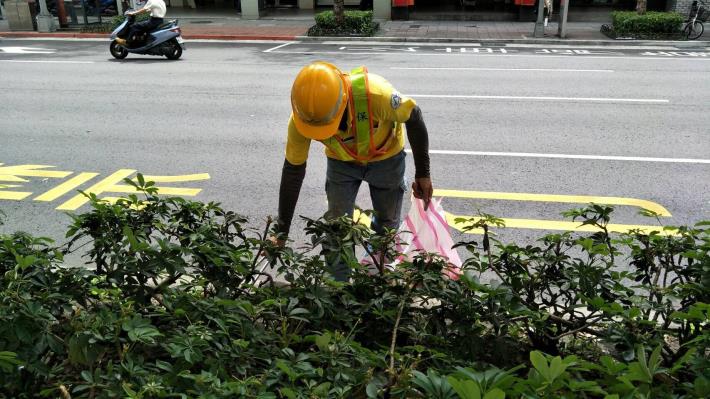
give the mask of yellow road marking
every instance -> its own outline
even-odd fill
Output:
[[[98,173],[83,172],[77,175],[63,183],[52,189],[34,198],[35,201],[44,201],[49,202],[55,200],[69,192],[77,188],[84,183],[99,175]]]
[[[130,169],[121,169],[110,175],[104,179],[84,191],[87,193],[92,193],[97,195],[107,191],[125,178],[136,172],[136,170]],[[62,210],[75,210],[88,202],[88,198],[81,194],[79,194],[59,206],[55,209]]]
[[[126,200],[126,198],[124,197],[118,197],[106,196],[108,197],[103,197],[102,196],[101,201],[111,204],[115,204],[120,200]],[[130,208],[135,210],[139,210],[145,207],[145,205],[136,206],[131,204]]]
[[[570,195],[541,194],[523,193],[491,192],[450,190],[446,190],[438,189],[434,191],[434,196],[461,198],[501,200],[524,201],[552,202],[565,203],[587,204],[592,203],[610,205],[623,205],[634,206],[650,210],[662,216],[667,217],[673,216],[668,210],[655,202],[632,198],[617,197]]]
[[[203,190],[201,189],[187,188],[169,187],[165,187],[155,186],[156,189],[158,189],[158,194],[165,195],[175,195],[194,196],[198,194]],[[125,185],[114,185],[109,187],[106,191],[121,193],[136,193],[136,189],[134,187]]]
[[[58,171],[38,170],[41,169],[52,168],[55,166],[26,164],[27,165],[21,165],[0,167],[0,180],[5,181],[6,178],[10,179],[18,176],[35,177],[40,177],[63,178],[72,174],[72,172],[64,171]],[[20,180],[10,180],[13,181],[27,181],[22,179]],[[0,165],[4,165],[1,162]]]
[[[530,219],[502,218],[506,228],[517,228],[583,232],[597,232],[601,230],[595,226],[587,225],[583,225],[579,222]],[[610,232],[625,233],[631,230],[640,230],[647,234],[657,230],[662,235],[672,235],[676,234],[677,230],[664,230],[663,227],[650,225],[611,224],[607,224],[607,228]],[[460,218],[473,219],[473,223],[480,218],[456,215],[446,212],[445,215],[447,221],[451,227],[463,232],[465,226],[470,226],[471,222],[456,223],[455,219]],[[468,232],[472,234],[483,234],[482,230],[474,230]]]
[[[1,191],[0,189],[0,199],[7,200],[22,200],[31,195],[33,193],[29,192],[25,192],[7,191]]]
[[[29,180],[21,178],[17,176],[0,174],[0,181],[9,182],[28,182]]]
[[[152,181],[158,183],[171,183],[180,182],[195,181],[208,180],[211,178],[209,173],[201,173],[197,174],[184,175],[168,176],[162,176],[144,175],[144,181]],[[132,180],[137,181],[137,178]]]

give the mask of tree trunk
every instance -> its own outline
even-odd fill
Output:
[[[647,0],[637,0],[636,10],[639,15],[642,15],[646,13],[647,9]]]
[[[338,25],[342,26],[344,22],[344,0],[334,0],[333,10],[336,22]]]

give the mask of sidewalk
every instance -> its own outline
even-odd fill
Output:
[[[458,41],[534,43],[583,44],[616,44],[620,45],[655,43],[651,41],[612,40],[600,32],[601,22],[569,22],[567,26],[567,39],[557,38],[557,23],[552,21],[545,30],[544,38],[533,38],[534,22],[452,21],[430,20],[410,20],[408,21],[382,21],[376,37],[364,40],[426,41]],[[243,20],[236,14],[227,13],[223,11],[202,11],[178,9],[171,9],[168,18],[179,19],[183,35],[187,39],[258,40],[333,40],[333,38],[306,38],[307,31],[314,23],[313,10],[280,9],[271,11],[258,20]],[[0,37],[106,37],[106,34],[92,34],[80,33],[78,29],[53,33],[23,32],[9,32],[7,20],[0,20]],[[699,47],[708,45],[708,33],[698,40],[686,43]],[[363,40],[362,38],[342,38],[349,40]]]

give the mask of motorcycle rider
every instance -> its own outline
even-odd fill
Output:
[[[150,19],[148,20],[131,25],[127,38],[130,41],[134,34],[137,34],[150,31],[161,25],[166,14],[166,6],[164,0],[148,0],[142,8],[136,11],[128,13],[128,15],[137,15],[150,12]],[[116,38],[116,43],[122,46],[126,47],[128,43],[126,39]],[[130,43],[131,46],[136,43]]]

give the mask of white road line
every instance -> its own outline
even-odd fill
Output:
[[[220,44],[235,44],[233,45],[242,44],[263,44],[286,43],[291,43],[294,41],[278,40],[252,40],[248,39],[242,40],[235,40],[213,39],[184,39],[188,43],[197,43]]]
[[[51,54],[57,51],[54,49],[37,48],[27,47],[18,47],[14,46],[12,47],[0,47],[0,52],[4,53],[13,54]]]
[[[446,95],[412,94],[407,94],[408,97],[421,98],[434,98],[457,99],[489,99],[522,100],[545,101],[564,101],[587,102],[603,102],[616,103],[620,102],[627,103],[647,103],[652,104],[667,103],[671,102],[667,99],[644,99],[622,98],[595,98],[573,97],[553,97],[531,96],[501,96],[479,95]]]
[[[96,63],[93,61],[80,61],[58,60],[14,60],[16,59],[8,60],[4,60],[3,58],[0,62],[21,63],[51,63],[74,64],[91,64]]]
[[[590,72],[611,73],[615,70],[603,69],[565,69],[543,68],[497,68],[453,67],[390,67],[390,69],[397,70],[433,70],[456,71],[521,71],[544,72]]]
[[[629,161],[640,162],[675,163],[710,164],[710,159],[684,158],[669,158],[647,157],[611,156],[599,155],[584,155],[562,154],[529,153],[507,152],[466,151],[448,150],[429,150],[429,154],[452,155],[487,156],[508,157],[535,158],[571,159],[594,160]],[[412,152],[408,148],[406,152]]]
[[[291,42],[284,43],[280,45],[263,51],[265,53],[269,53],[275,50],[282,48],[291,44],[298,43],[298,42],[291,41]]]

